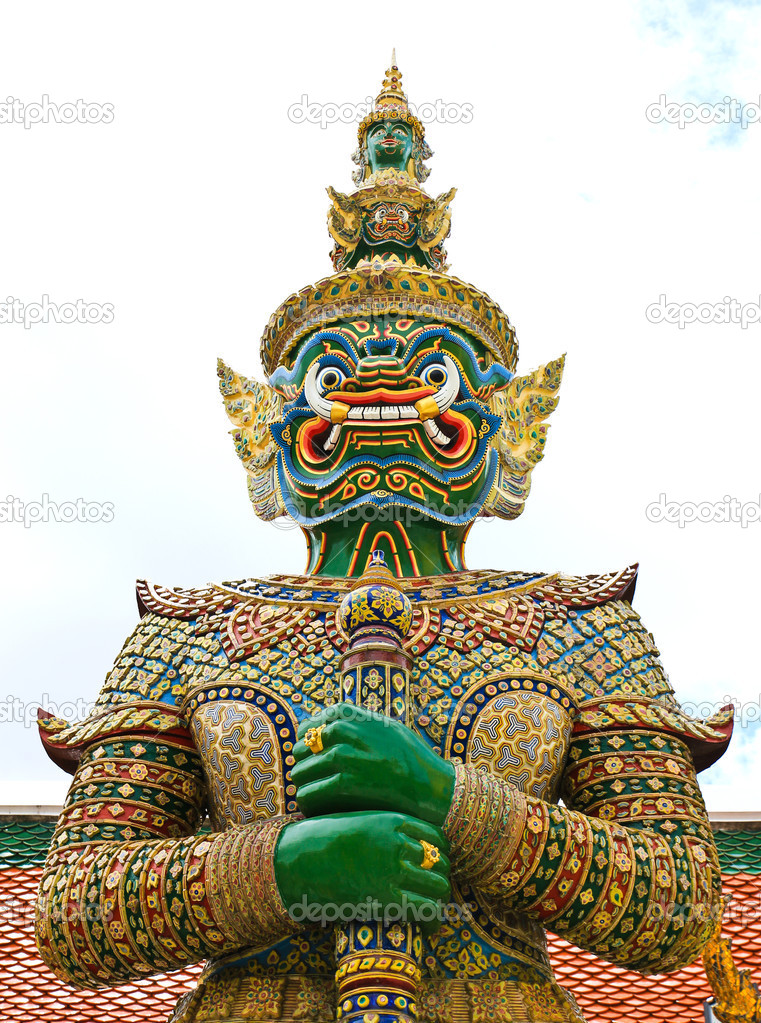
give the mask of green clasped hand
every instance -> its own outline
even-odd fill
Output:
[[[401,814],[366,812],[332,815],[295,822],[284,829],[278,844],[275,863],[277,884],[284,904],[295,922],[310,925],[333,925],[351,920],[417,921],[428,935],[441,925],[440,903],[446,903],[450,897],[448,845],[440,829]],[[426,870],[423,866],[427,854],[424,842],[438,851],[438,860]]]
[[[399,722],[347,703],[329,708],[302,724],[293,753],[296,762],[291,774],[298,804],[307,819],[286,826],[276,850],[276,878],[283,900],[295,922],[331,924],[352,919],[415,920],[427,935],[437,930],[441,923],[440,906],[450,898],[448,844],[441,829],[453,797],[454,767],[433,752],[422,739]]]
[[[400,722],[351,704],[337,704],[301,724],[293,753],[296,763],[292,771],[292,780],[297,789],[297,801],[301,810],[307,817],[356,810],[382,810],[399,812],[441,827],[451,804],[454,787],[454,766],[431,750],[421,738]],[[314,753],[303,740],[310,730],[318,731],[322,750]]]

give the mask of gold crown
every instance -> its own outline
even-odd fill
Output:
[[[364,144],[365,136],[369,127],[377,121],[392,119],[405,121],[412,126],[419,142],[423,143],[425,135],[424,127],[417,117],[410,111],[407,98],[402,88],[402,74],[396,64],[395,51],[393,51],[391,66],[386,71],[380,92],[376,98],[374,109],[363,118],[358,127],[358,140],[361,148]]]
[[[272,315],[261,339],[260,354],[266,373],[270,376],[279,365],[290,365],[290,356],[299,341],[314,330],[342,321],[397,314],[444,323],[462,329],[482,343],[497,361],[512,371],[516,368],[518,346],[514,329],[505,313],[488,295],[456,278],[412,263],[402,263],[397,256],[362,261],[354,268],[336,273],[290,296]]]
[[[403,263],[397,255],[375,255],[306,287],[286,299],[272,315],[261,338],[260,357],[268,377],[280,366],[290,366],[296,344],[311,332],[342,321],[363,320],[377,316],[398,315],[447,324],[463,330],[485,346],[494,359],[513,372],[517,361],[517,339],[507,316],[488,295],[456,278],[409,260]],[[387,71],[373,111],[365,117],[358,128],[361,146],[370,123],[391,117],[408,121],[415,128],[416,152],[412,153],[415,175],[387,168],[362,183],[365,166],[363,152],[354,155],[360,167],[355,179],[361,188],[348,197],[329,190],[335,206],[354,231],[362,208],[383,198],[401,200],[418,210],[430,205],[431,213],[423,241],[429,246],[440,243],[449,231],[448,208],[454,189],[433,201],[418,185],[428,175],[421,160],[431,153],[424,141],[424,128],[409,110],[401,76],[392,54],[392,65]],[[331,232],[338,243],[346,244],[342,237]]]

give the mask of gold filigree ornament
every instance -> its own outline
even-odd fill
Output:
[[[283,399],[267,384],[239,375],[219,358],[218,363],[219,384],[227,415],[235,427],[231,432],[237,453],[247,471],[249,496],[256,514],[265,521],[270,521],[286,513],[277,479],[276,466],[277,447],[270,431],[270,425],[281,418]]]
[[[463,329],[487,348],[493,358],[511,371],[515,369],[518,352],[515,330],[504,311],[485,293],[456,277],[409,263],[403,263],[396,257],[382,259],[376,255],[373,260],[365,260],[354,268],[343,270],[302,289],[285,300],[272,315],[261,338],[260,357],[266,373],[271,375],[278,366],[291,366],[300,341],[316,329],[323,329],[341,321],[398,315],[451,325],[457,330]],[[383,272],[368,274],[368,267],[377,264]]]
[[[525,376],[514,377],[506,388],[495,393],[490,400],[491,410],[502,418],[502,426],[491,442],[499,455],[499,466],[491,492],[484,505],[484,512],[505,519],[514,519],[522,512],[530,490],[532,471],[543,457],[549,426],[545,421],[556,408],[565,359],[565,354]]]
[[[714,1017],[724,1023],[761,1023],[761,993],[757,985],[752,981],[749,969],[738,970],[734,962],[729,940],[722,936],[722,922],[720,918],[702,954],[704,968],[712,990],[715,996],[715,1003],[712,1007]],[[724,900],[725,909],[729,900]]]

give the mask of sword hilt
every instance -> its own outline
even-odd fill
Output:
[[[403,646],[412,622],[412,605],[385,562],[382,550],[374,550],[358,583],[343,599],[340,609],[340,623],[349,643],[340,660],[343,700],[411,725],[410,682],[413,659]],[[422,940],[419,925],[400,921],[390,926],[386,923],[351,921],[336,928],[336,950],[337,1016],[344,1023],[408,1023],[417,1019],[417,988],[421,976]]]

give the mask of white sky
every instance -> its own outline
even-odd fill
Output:
[[[411,101],[472,104],[470,124],[429,123],[433,194],[458,186],[448,247],[452,272],[491,293],[517,326],[524,372],[567,350],[567,371],[545,458],[522,520],[476,526],[469,543],[469,566],[592,573],[642,563],[636,605],[660,646],[671,680],[683,701],[746,702],[748,719],[760,715],[761,677],[756,652],[760,523],[669,524],[648,522],[644,509],[662,493],[677,501],[760,501],[757,399],[761,326],[650,324],[644,310],[662,294],[675,302],[759,301],[759,165],[761,126],[651,125],[644,111],[664,93],[673,102],[760,101],[761,7],[758,3],[415,4],[381,10],[374,4],[33,3],[4,5],[0,55],[4,94],[25,101],[114,103],[112,124],[0,126],[3,196],[0,299],[114,303],[111,325],[0,325],[0,395],[4,496],[114,502],[112,523],[0,525],[2,679],[0,699],[60,703],[92,699],[135,618],[134,578],[181,586],[303,568],[302,536],[260,523],[251,511],[216,386],[217,354],[243,373],[258,374],[258,336],[284,296],[329,272],[325,185],[349,191],[354,125],[292,124],[286,112],[305,93],[315,102],[357,103],[376,93],[394,45]],[[760,809],[761,743],[743,726],[721,766],[704,776],[712,809]],[[67,784],[39,747],[34,728],[0,722],[0,778]]]

